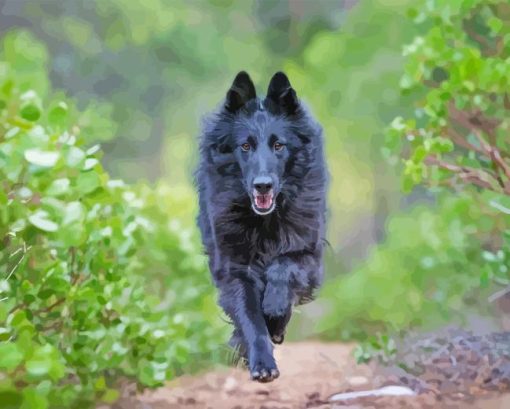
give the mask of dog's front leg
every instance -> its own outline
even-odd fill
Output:
[[[262,307],[271,338],[276,343],[282,343],[284,338],[285,329],[290,319],[292,311],[292,306],[294,302],[312,296],[313,290],[318,287],[322,279],[322,267],[320,261],[320,251],[315,253],[307,252],[298,252],[277,257],[268,267],[266,271],[266,284],[263,296]]]
[[[268,382],[278,377],[279,373],[273,355],[273,349],[262,311],[261,306],[261,289],[254,281],[247,277],[238,277],[227,279],[220,285],[220,304],[228,315],[233,321],[236,328],[237,332],[241,334],[244,344],[243,346],[247,349],[247,358],[252,379],[262,382]]]

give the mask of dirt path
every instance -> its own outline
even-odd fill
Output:
[[[312,408],[317,409],[338,408],[351,409],[372,408],[377,409],[390,408],[395,409],[456,408],[510,409],[510,397],[506,395],[490,399],[486,398],[472,402],[448,400],[429,394],[401,397],[374,397],[362,398],[336,403],[327,402],[330,396],[340,392],[364,390],[380,387],[389,383],[395,384],[390,377],[374,374],[370,368],[364,365],[357,365],[352,356],[352,346],[344,344],[333,344],[314,342],[292,343],[276,347],[275,353],[281,373],[280,379],[268,384],[260,384],[250,380],[247,371],[239,368],[222,368],[196,376],[184,376],[157,390],[147,392],[138,398],[137,409],[290,409]]]

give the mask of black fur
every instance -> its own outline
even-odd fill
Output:
[[[200,143],[200,162],[195,175],[199,196],[200,209],[198,223],[214,281],[219,290],[219,302],[235,326],[231,344],[240,350],[247,360],[252,377],[260,381],[270,381],[279,375],[272,351],[272,342],[281,344],[294,305],[311,300],[315,289],[322,283],[322,255],[324,246],[327,174],[323,153],[322,130],[298,99],[286,75],[278,71],[271,79],[265,99],[257,98],[254,85],[247,73],[240,71],[229,90],[223,106],[206,120]],[[272,191],[272,208],[258,208],[255,198],[258,194],[256,181],[264,177]]]

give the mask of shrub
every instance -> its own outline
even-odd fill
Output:
[[[491,282],[505,286],[510,285],[507,245],[509,234],[508,214],[510,214],[510,145],[508,134],[510,127],[510,97],[508,93],[510,81],[510,5],[507,1],[493,0],[476,0],[457,2],[442,1],[426,2],[425,6],[412,11],[411,15],[422,28],[422,34],[403,50],[407,57],[406,70],[401,82],[403,92],[415,97],[415,115],[411,118],[396,117],[387,132],[387,155],[403,157],[404,170],[403,183],[406,190],[424,182],[433,191],[467,192],[475,206],[486,207],[493,220],[492,239],[489,243],[481,242],[479,247],[485,261],[479,265],[481,281],[485,287]]]
[[[58,100],[35,91],[40,74],[30,76],[30,70],[21,73],[15,68],[17,55],[5,55],[0,68],[0,401],[5,408],[81,408],[92,405],[95,400],[111,402],[117,398],[119,381],[125,378],[136,380],[140,385],[155,386],[188,368],[195,368],[216,353],[218,343],[223,341],[224,325],[219,321],[205,262],[190,224],[190,209],[193,198],[189,192],[160,185],[153,189],[143,185],[131,186],[110,178],[101,165],[101,150],[98,145],[84,146],[85,142],[94,139],[93,135],[84,136],[78,126],[79,114],[70,101]]]
[[[341,334],[348,337],[354,334],[364,338],[367,331],[405,330],[414,327],[433,326],[487,308],[486,298],[481,296],[491,280],[506,285],[510,284],[507,253],[503,233],[507,230],[510,211],[510,162],[508,137],[510,100],[509,95],[510,7],[507,1],[481,0],[460,1],[439,0],[422,2],[408,13],[422,33],[405,47],[406,68],[400,83],[404,95],[415,100],[414,118],[396,117],[388,129],[384,153],[391,163],[403,163],[403,189],[408,192],[424,182],[431,188],[426,194],[434,199],[432,206],[419,206],[391,218],[387,225],[387,235],[381,245],[372,251],[367,261],[348,275],[331,281],[322,293],[330,311],[322,321],[320,329],[334,336]],[[384,342],[374,338],[368,348],[383,349]],[[415,192],[415,197],[424,197],[422,189]]]
[[[367,259],[350,273],[330,280],[325,286],[321,296],[327,309],[317,329],[334,338],[365,337],[366,333],[397,331],[420,327],[431,327],[453,321],[462,321],[466,313],[479,310],[479,284],[483,261],[480,246],[492,240],[492,229],[502,220],[486,214],[487,209],[472,201],[468,194],[457,197],[446,197],[436,206],[416,206],[407,213],[392,217],[386,225],[387,236],[382,244],[373,249]]]
[[[407,58],[406,69],[401,81],[403,92],[414,96],[416,101],[414,118],[396,117],[387,133],[387,155],[404,155],[404,188],[409,191],[414,185],[425,182],[434,187],[446,186],[457,189],[470,184],[505,195],[510,195],[510,144],[508,139],[510,103],[508,92],[510,80],[510,5],[507,1],[489,0],[475,0],[456,2],[443,0],[423,3],[423,5],[410,13],[422,29],[422,34],[404,49],[404,54]]]

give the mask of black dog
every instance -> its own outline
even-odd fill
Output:
[[[240,350],[248,362],[252,378],[262,382],[271,381],[279,376],[271,341],[278,344],[283,342],[286,326],[290,319],[293,305],[303,303],[312,299],[314,291],[322,282],[322,255],[324,242],[327,174],[323,153],[322,130],[299,101],[285,74],[279,71],[271,78],[266,99],[257,99],[254,85],[246,72],[240,72],[236,77],[221,108],[206,121],[200,144],[200,160],[196,175],[200,208],[198,222],[213,278],[220,292],[219,302],[235,326],[231,344]]]

